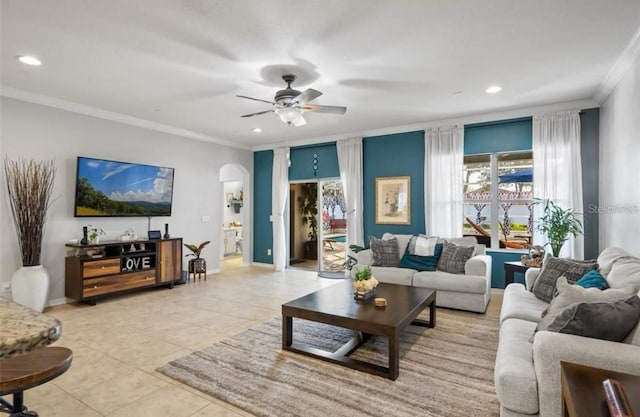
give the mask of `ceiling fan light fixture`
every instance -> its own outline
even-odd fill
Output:
[[[284,108],[276,109],[275,112],[279,117],[282,121],[288,124],[294,124],[302,116],[303,110],[299,108],[286,107],[288,108]]]

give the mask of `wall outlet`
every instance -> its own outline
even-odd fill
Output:
[[[267,255],[270,256],[271,254],[271,249],[267,249]]]
[[[269,221],[272,222],[273,222],[273,215],[270,215],[269,217]]]
[[[202,216],[201,218],[202,222],[209,222],[210,220],[210,216]]]

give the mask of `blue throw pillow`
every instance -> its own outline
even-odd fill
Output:
[[[434,256],[427,256],[411,255],[409,252],[408,247],[401,259],[399,265],[401,268],[405,268],[414,269],[418,271],[435,271],[440,257],[442,253],[443,247],[443,243],[436,243],[434,251]]]
[[[596,270],[590,270],[578,280],[575,284],[585,288],[598,288],[602,290],[609,288],[609,286],[605,278]]]

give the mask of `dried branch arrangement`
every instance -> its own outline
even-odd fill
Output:
[[[53,160],[44,161],[28,160],[22,159],[15,161],[5,158],[4,165],[6,177],[8,194],[21,253],[23,266],[33,266],[40,265],[40,259],[47,211],[50,205],[56,169]]]

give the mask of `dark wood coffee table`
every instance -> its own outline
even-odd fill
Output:
[[[317,291],[282,305],[283,327],[282,349],[295,352],[365,372],[395,380],[399,374],[399,337],[403,330],[410,324],[434,328],[436,323],[436,290],[381,283],[377,288],[376,297],[384,297],[387,301],[387,307],[376,307],[373,299],[362,301],[354,301],[352,280],[345,281]],[[359,332],[354,338],[333,353],[302,344],[293,343],[292,325],[294,317],[349,329]],[[385,367],[348,357],[368,340],[373,335],[388,337],[389,349],[389,366]],[[428,305],[430,309],[429,321],[415,319]]]

